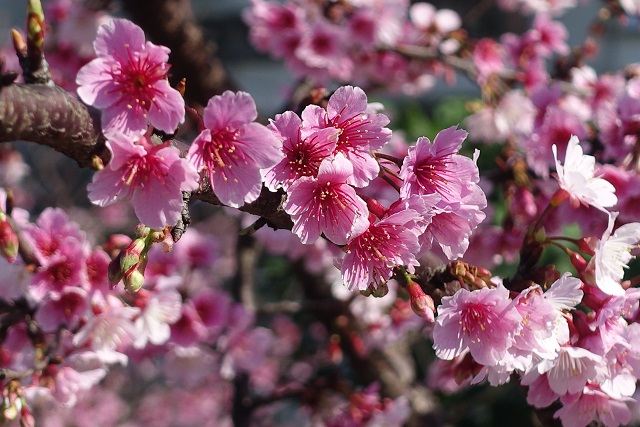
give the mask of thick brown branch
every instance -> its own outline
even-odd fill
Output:
[[[123,5],[132,16],[133,20],[142,27],[154,42],[166,46],[171,49],[170,61],[172,65],[171,74],[179,81],[182,77],[187,79],[186,99],[205,105],[211,97],[228,89],[235,89],[216,54],[216,46],[206,39],[201,28],[195,20],[189,0],[153,0],[149,1],[129,0],[123,0]]]
[[[0,143],[22,140],[48,146],[75,160],[82,167],[91,167],[93,156],[98,155],[106,164],[109,159],[109,153],[106,149],[101,135],[99,121],[90,114],[88,107],[64,90],[58,87],[36,84],[28,85],[12,84],[0,88]]]

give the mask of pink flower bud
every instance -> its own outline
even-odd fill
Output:
[[[594,256],[595,252],[595,246],[596,248],[599,240],[597,238],[591,237],[583,237],[578,241],[577,245],[580,250],[588,255]]]
[[[550,204],[555,207],[559,206],[561,204],[568,199],[569,199],[570,195],[567,191],[561,188],[556,191],[553,195],[551,199]]]
[[[23,402],[21,410],[20,427],[35,427],[35,419],[24,402]]]
[[[588,264],[586,260],[579,254],[576,252],[570,251],[568,252],[571,263],[576,269],[579,273],[583,273],[586,269]]]
[[[115,259],[110,262],[108,268],[108,279],[112,289],[120,282],[124,276],[124,274],[121,269],[120,265],[121,261],[122,252],[120,252]]]
[[[6,216],[0,212],[0,254],[12,264],[15,260],[18,252],[19,244],[17,235],[11,226]]]
[[[430,296],[426,295],[420,286],[414,282],[410,282],[407,286],[408,293],[409,291],[411,307],[416,314],[422,318],[430,322],[435,322],[435,315],[434,317],[435,310],[434,301]]]

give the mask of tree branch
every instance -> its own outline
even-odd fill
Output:
[[[0,143],[22,140],[48,146],[75,160],[82,167],[91,167],[93,156],[98,156],[105,164],[109,162],[110,154],[106,148],[100,129],[99,119],[91,114],[88,107],[60,87],[37,84],[26,85],[11,84],[7,86],[0,86]]]

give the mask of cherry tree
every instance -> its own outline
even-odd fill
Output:
[[[469,18],[427,3],[404,0],[253,0],[243,13],[253,47],[284,63],[296,78],[277,115],[262,117],[253,98],[227,74],[185,0],[94,2],[78,0],[27,1],[27,31],[11,30],[13,46],[0,51],[0,140],[0,197],[0,375],[2,422],[10,425],[217,426],[282,425],[363,426],[444,425],[462,421],[470,409],[488,405],[471,393],[474,388],[515,390],[543,425],[584,426],[597,423],[613,426],[639,422],[636,385],[640,377],[639,276],[632,260],[640,242],[639,177],[640,75],[638,65],[600,75],[588,63],[598,52],[598,38],[608,26],[636,23],[640,10],[633,1],[604,1],[582,45],[568,46],[568,29],[556,18],[580,5],[578,1],[498,0],[493,7],[528,19],[529,29],[492,38],[473,37],[465,26]],[[416,97],[457,79],[469,79],[479,88],[478,97],[465,105],[464,119],[415,138],[407,136],[386,104],[394,97]],[[23,160],[31,142],[45,146],[76,162],[70,173],[83,177],[83,202],[42,205],[26,181],[49,160]],[[498,413],[489,424],[505,423]]]

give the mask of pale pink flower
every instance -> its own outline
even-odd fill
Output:
[[[136,335],[136,331],[132,319],[140,313],[139,307],[126,307],[119,299],[112,295],[108,295],[105,300],[105,304],[100,307],[94,307],[96,314],[89,319],[73,338],[73,345],[77,347],[81,347],[88,344],[89,348],[97,352],[105,352],[101,356],[107,357],[112,360],[119,359],[118,355],[114,354],[118,350],[132,343]]]
[[[364,187],[379,174],[379,165],[369,151],[381,149],[391,138],[391,131],[385,127],[390,121],[384,114],[374,112],[367,102],[367,96],[360,87],[344,86],[337,89],[331,96],[328,102],[326,111],[317,105],[308,105],[302,113],[304,137],[315,130],[330,127],[336,128],[340,131],[335,152],[343,154],[353,165],[353,172],[346,183],[359,187]]]
[[[536,372],[541,374],[546,373],[550,388],[559,395],[563,395],[568,393],[573,394],[581,392],[588,382],[604,379],[605,369],[604,360],[602,357],[583,348],[567,346],[559,348],[557,359],[543,359],[526,375],[535,378]]]
[[[612,234],[614,224],[618,214],[615,212],[610,214],[607,228],[601,238],[590,264],[595,270],[595,283],[598,288],[607,294],[612,295],[624,295],[625,292],[620,283],[624,275],[624,269],[628,267],[628,263],[633,257],[631,254],[631,249],[638,246],[640,242],[640,223],[635,222],[622,225]]]
[[[557,149],[554,143],[552,147],[555,160],[558,179],[561,188],[570,194],[572,207],[577,207],[580,203],[592,206],[606,212],[605,208],[613,206],[617,203],[617,199],[613,185],[604,179],[595,176],[595,158],[592,156],[584,155],[577,136],[571,136],[567,147],[564,165],[561,165],[557,155]]]
[[[205,170],[208,174],[213,191],[223,204],[236,208],[258,199],[262,186],[261,169],[270,168],[282,158],[281,142],[274,133],[261,124],[253,122],[258,117],[255,102],[248,93],[226,91],[222,95],[211,97],[204,111],[204,124],[206,128],[198,136],[191,146],[187,156],[192,165],[199,171]]]
[[[86,392],[103,379],[107,373],[107,369],[102,367],[94,369],[79,371],[69,366],[62,366],[59,370],[55,378],[55,389],[54,393],[56,400],[68,407],[74,406],[80,394]]]
[[[554,160],[553,151],[549,149],[555,144],[559,156],[565,155],[570,137],[574,134],[579,140],[588,136],[588,131],[583,119],[573,112],[563,107],[554,104],[546,107],[544,114],[541,118],[541,122],[534,127],[534,131],[530,134],[526,134],[518,140],[525,152],[529,166],[539,175],[545,178],[549,177],[549,168],[554,165]]]
[[[10,146],[2,146],[0,149],[0,185],[8,187],[17,186],[23,177],[29,173],[30,168],[23,160],[22,156],[19,151]]]
[[[244,20],[249,24],[250,30],[249,36],[251,41],[256,48],[262,51],[271,51],[277,58],[293,54],[297,43],[287,49],[283,48],[294,40],[300,40],[302,33],[305,28],[305,24],[303,20],[304,14],[303,9],[292,3],[287,3],[281,4],[276,2],[260,0],[251,0],[252,7],[243,13]]]
[[[185,117],[184,100],[178,91],[170,87],[166,77],[169,69],[167,62],[170,49],[145,41],[144,31],[132,22],[122,19],[115,19],[99,28],[94,48],[98,57],[83,67],[78,73],[76,82],[79,86],[78,94],[84,102],[102,110],[102,126],[104,133],[118,132],[132,136],[142,135],[146,131],[148,122],[156,128],[168,133],[173,133],[179,124],[183,122]]]
[[[168,225],[175,225],[181,214],[183,203],[182,192],[194,190],[198,187],[198,174],[186,160],[180,157],[178,149],[166,143],[155,145],[146,136],[142,136],[135,144],[121,134],[110,134],[106,143],[112,154],[112,160],[105,168],[97,172],[88,187],[90,201],[100,206],[110,205],[116,201],[125,198],[131,199],[136,215],[141,222],[152,228],[161,229]]]
[[[595,385],[588,385],[581,394],[566,396],[561,398],[562,407],[554,414],[554,418],[560,418],[564,427],[585,427],[590,424],[595,420],[599,420],[600,424],[609,427],[614,427],[627,424],[631,418],[631,414],[626,402],[631,402],[630,398],[617,399],[607,395]]]
[[[343,280],[348,289],[366,290],[372,282],[376,287],[386,282],[391,276],[393,268],[398,265],[407,266],[411,269],[419,264],[415,257],[419,250],[418,236],[420,230],[415,223],[423,218],[415,210],[407,209],[384,218],[377,222],[370,222],[368,229],[361,234],[351,239],[346,246],[346,254],[340,263]]]
[[[567,343],[569,339],[569,330],[567,322],[563,314],[563,310],[569,310],[576,306],[582,299],[583,293],[580,289],[582,283],[578,278],[570,277],[569,273],[565,273],[561,278],[554,282],[548,290],[543,293],[540,287],[536,285],[525,290],[514,300],[515,306],[523,318],[522,328],[515,338],[513,346],[519,350],[518,354],[529,354],[533,352],[541,358],[554,359],[561,346]]]
[[[237,373],[242,372],[253,372],[263,363],[267,356],[267,354],[274,342],[274,335],[271,330],[261,327],[255,327],[255,328],[244,331],[230,338],[220,369],[221,376],[228,379],[234,378]]]
[[[292,230],[305,244],[312,243],[323,233],[330,240],[339,245],[346,244],[353,232],[361,232],[368,227],[368,209],[366,204],[346,182],[353,174],[353,165],[341,154],[337,154],[334,159],[325,159],[320,165],[317,178],[309,177],[302,177],[291,185],[284,207],[285,211],[290,214],[294,225]]]
[[[434,348],[438,357],[446,360],[450,360],[459,355],[467,348],[478,363],[486,365],[496,365],[506,354],[520,328],[521,317],[509,298],[509,291],[502,286],[494,288],[485,288],[471,292],[465,289],[461,289],[452,296],[442,298],[442,303],[438,308],[438,314],[433,332]]]
[[[171,330],[169,325],[179,320],[182,299],[178,291],[171,286],[162,286],[162,279],[151,294],[147,298],[139,316],[135,321],[136,334],[136,338],[133,344],[135,348],[143,348],[149,343],[156,345],[164,344],[170,338]]]
[[[298,179],[304,176],[316,177],[322,160],[333,154],[340,133],[339,129],[331,127],[312,132],[304,138],[301,136],[302,120],[291,110],[277,116],[268,127],[283,139],[283,146],[284,158],[278,163],[265,172],[265,184],[272,192],[281,187],[286,190]]]
[[[523,380],[521,384],[528,386],[527,399],[527,403],[537,408],[544,408],[550,405],[558,399],[559,395],[550,388],[545,374],[538,376],[530,382]]]
[[[419,2],[412,5],[409,10],[409,17],[412,24],[419,29],[425,31],[436,31],[442,33],[446,33],[457,30],[461,27],[462,22],[459,15],[451,9],[437,9],[431,4],[424,2]]]

